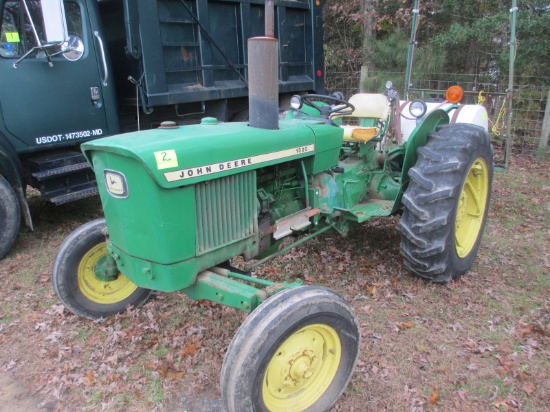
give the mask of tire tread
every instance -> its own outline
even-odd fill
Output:
[[[492,161],[492,149],[487,132],[482,127],[465,124],[442,125],[435,132],[429,133],[426,145],[418,149],[418,161],[409,171],[410,183],[402,198],[403,212],[399,226],[401,233],[401,250],[407,269],[418,276],[436,283],[446,283],[463,275],[471,265],[475,257],[487,218],[491,192],[493,168]],[[454,234],[455,214],[464,181],[474,161],[481,157],[487,162],[489,176],[487,204],[478,238],[470,254],[461,260],[456,253]]]
[[[0,259],[2,259],[9,251],[15,242],[19,232],[21,217],[21,213],[18,199],[13,189],[7,180],[0,174]]]

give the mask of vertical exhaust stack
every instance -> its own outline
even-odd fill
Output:
[[[274,0],[266,0],[265,5],[265,37],[256,37],[248,39],[248,72],[249,94],[249,125],[252,127],[273,130],[278,129],[278,40],[274,38]]]

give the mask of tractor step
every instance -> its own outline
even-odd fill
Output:
[[[361,223],[367,221],[373,217],[380,216],[386,216],[390,215],[392,211],[394,206],[394,202],[385,200],[372,199],[361,203],[348,210],[345,216],[347,219]]]

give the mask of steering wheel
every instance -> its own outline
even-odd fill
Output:
[[[339,98],[332,96],[313,94],[306,94],[301,96],[302,102],[307,105],[315,109],[320,113],[322,117],[329,117],[336,114],[341,115],[348,115],[352,114],[355,110],[354,106],[348,102]],[[324,105],[320,106],[311,101],[317,99],[324,101],[328,101],[331,105]]]

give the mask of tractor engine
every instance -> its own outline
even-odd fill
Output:
[[[258,221],[260,240],[260,246],[258,252],[260,255],[268,251],[279,240],[287,234],[288,230],[282,228],[274,233],[274,227],[277,228],[277,222],[284,222],[284,218],[299,212],[306,208],[304,201],[305,197],[305,186],[302,172],[299,169],[299,163],[284,163],[267,168],[259,171],[257,180]],[[309,226],[309,218],[304,222],[304,225]]]

